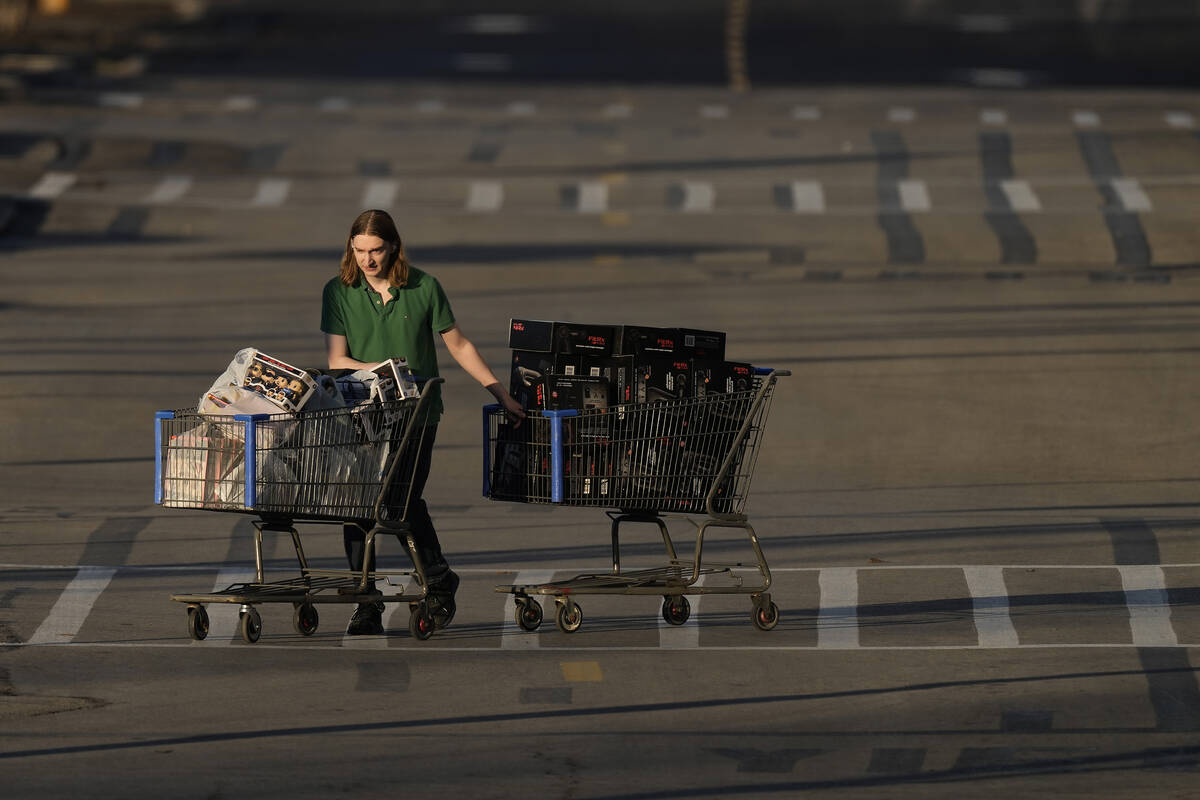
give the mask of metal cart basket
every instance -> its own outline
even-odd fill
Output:
[[[754,626],[767,631],[777,626],[780,612],[770,596],[771,575],[754,530],[743,513],[775,385],[788,371],[759,368],[746,389],[691,398],[584,410],[543,411],[513,426],[497,404],[483,409],[483,494],[493,500],[605,508],[611,521],[612,572],[580,574],[568,580],[545,584],[496,586],[495,591],[514,595],[516,622],[527,632],[539,628],[544,612],[535,596],[551,596],[556,604],[556,624],[564,633],[579,630],[583,614],[574,596],[590,594],[662,595],[662,616],[669,624],[682,625],[691,614],[687,594],[750,594]],[[755,557],[759,580],[749,586],[731,565],[705,564],[702,559],[705,533],[711,527],[744,529]],[[630,522],[656,524],[665,544],[667,560],[663,566],[623,572],[619,548],[619,526]],[[678,558],[663,514],[684,517],[697,531],[696,543],[692,560]],[[719,573],[724,579],[708,580]]]
[[[247,643],[258,641],[263,625],[255,604],[292,603],[294,625],[297,632],[308,637],[318,630],[318,603],[409,602],[411,632],[417,639],[429,639],[438,623],[427,599],[427,580],[406,520],[417,459],[427,429],[425,423],[433,386],[443,379],[428,379],[419,397],[292,414],[216,416],[187,411],[161,411],[156,414],[155,502],[166,507],[254,514],[256,580],[209,593],[172,595],[171,600],[187,604],[189,636],[200,641],[208,635],[207,603],[241,603],[239,629]],[[361,571],[317,569],[308,565],[296,522],[356,524],[365,530],[364,564]],[[262,543],[264,531],[291,535],[299,566],[298,574],[287,579],[265,580]],[[376,536],[381,532],[398,534],[415,566],[413,572],[371,572]],[[375,589],[375,579],[403,576],[399,590],[390,594]],[[402,592],[414,576],[416,592]]]

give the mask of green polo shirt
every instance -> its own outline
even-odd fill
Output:
[[[455,320],[449,301],[438,281],[430,275],[412,266],[407,286],[389,289],[392,299],[384,305],[381,297],[362,277],[352,286],[346,287],[337,276],[326,283],[323,292],[321,331],[346,337],[350,357],[373,365],[392,358],[405,357],[413,374],[423,377],[439,376],[434,336],[454,327]],[[437,424],[443,409],[439,387],[434,387],[429,424]]]

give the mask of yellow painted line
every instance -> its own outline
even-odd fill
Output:
[[[620,254],[599,254],[593,257],[593,263],[597,265],[614,265],[623,263],[624,259]]]
[[[560,666],[565,680],[569,682],[599,682],[603,680],[602,673],[599,663],[594,661],[582,661],[578,662],[561,662]]]
[[[608,173],[601,176],[601,182],[611,185],[624,185],[628,180],[628,173],[619,172],[617,173]]]
[[[631,215],[627,212],[608,212],[603,215],[603,221],[606,226],[624,226],[629,225],[631,221]]]

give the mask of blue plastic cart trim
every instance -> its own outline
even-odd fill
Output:
[[[155,420],[155,504],[161,504],[163,499],[162,428],[162,420],[175,418],[174,411],[156,411]]]
[[[234,420],[245,422],[244,451],[245,476],[244,491],[244,508],[251,509],[256,505],[256,479],[257,457],[256,422],[270,418],[269,414],[260,414],[248,415],[240,414],[233,416]]]
[[[546,410],[542,412],[542,416],[550,418],[551,484],[551,503],[561,503],[564,498],[564,469],[562,435],[562,418],[578,416],[578,410],[572,409],[558,411],[554,410]]]
[[[766,367],[754,367],[754,371],[756,375],[769,375],[770,373],[776,371],[772,368]]]
[[[501,408],[499,404],[484,405],[482,411],[483,433],[482,485],[483,497],[490,497],[490,466],[491,462],[490,451],[490,417]]]

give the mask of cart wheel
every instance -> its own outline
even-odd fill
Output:
[[[756,606],[753,612],[752,617],[754,625],[759,629],[764,631],[768,631],[774,628],[778,624],[780,616],[778,606],[772,601],[765,605],[760,605]]]
[[[187,607],[188,625],[189,636],[194,640],[201,641],[207,637],[209,630],[209,618],[206,610],[203,606],[197,605]]]
[[[240,615],[240,631],[242,639],[248,644],[252,644],[258,641],[260,637],[262,628],[262,623],[260,614],[252,607],[250,607]]]
[[[569,600],[558,606],[556,617],[556,623],[559,629],[565,633],[570,633],[578,630],[581,626],[583,619],[582,611],[579,605]]]
[[[424,641],[430,638],[434,632],[436,627],[432,616],[424,603],[413,605],[410,615],[409,626],[410,634],[416,639]]]
[[[317,631],[319,622],[319,615],[315,606],[309,603],[296,604],[293,619],[294,627],[297,632],[304,636],[311,636]]]
[[[674,625],[681,625],[685,623],[690,616],[690,603],[684,595],[665,598],[662,607],[662,616],[667,623]]]
[[[536,631],[540,626],[543,620],[543,608],[537,600],[529,597],[517,597],[516,602],[515,618],[518,625],[525,631]]]

